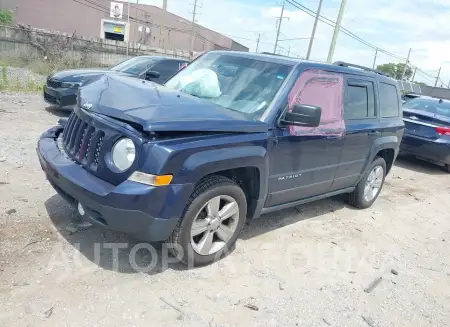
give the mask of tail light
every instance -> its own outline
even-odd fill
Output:
[[[446,135],[450,136],[450,127],[435,127],[436,132],[440,135]]]

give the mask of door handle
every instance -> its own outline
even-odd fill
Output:
[[[368,135],[371,136],[379,135],[381,133],[379,131],[373,130],[369,132]]]

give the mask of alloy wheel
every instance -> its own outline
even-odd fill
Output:
[[[215,253],[223,248],[228,243],[235,233],[239,220],[239,207],[235,199],[226,195],[221,195],[213,198],[208,201],[197,214],[193,222],[191,229],[191,244],[195,252],[201,255],[210,255]]]
[[[381,188],[384,176],[384,170],[382,166],[375,166],[369,174],[365,184],[364,191],[364,196],[363,196],[365,201],[368,202],[372,201],[378,194]]]

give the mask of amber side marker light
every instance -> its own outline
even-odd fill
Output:
[[[165,186],[170,184],[172,180],[173,176],[171,175],[155,175],[139,172],[134,172],[128,179],[128,180],[143,184],[149,185],[152,186]]]

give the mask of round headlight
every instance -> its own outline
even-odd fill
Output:
[[[135,148],[134,144],[132,140],[127,138],[123,138],[116,142],[112,150],[112,161],[114,165],[121,171],[125,171],[131,167],[135,159]]]

